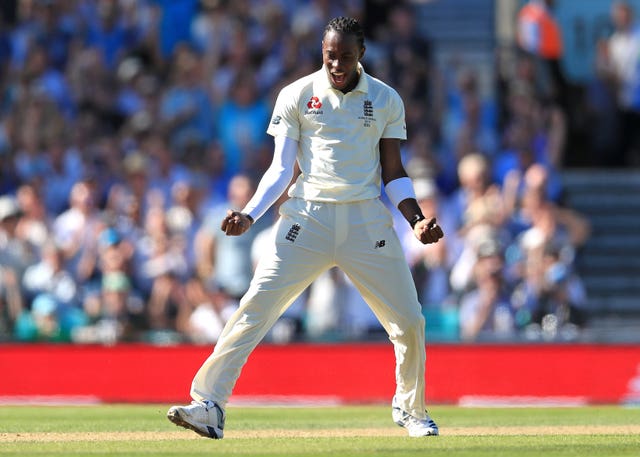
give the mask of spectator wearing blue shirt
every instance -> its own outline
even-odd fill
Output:
[[[267,137],[263,126],[269,123],[270,111],[265,99],[257,91],[256,82],[252,73],[247,71],[236,78],[231,88],[231,96],[221,105],[218,120],[217,129],[225,158],[226,175],[231,176],[244,171],[262,173],[271,161],[270,157],[266,163],[260,152],[264,152]]]
[[[85,45],[99,50],[105,66],[113,70],[128,51],[134,48],[140,38],[140,34],[133,23],[128,22],[126,18],[122,16],[118,2],[110,0],[99,0],[97,7],[97,15],[95,19],[89,21],[85,39]]]
[[[208,143],[214,138],[214,119],[215,115],[209,94],[202,81],[202,65],[199,55],[188,45],[182,44],[176,48],[171,65],[171,81],[163,95],[160,104],[160,118],[168,134],[171,148],[179,152],[193,142]]]
[[[160,16],[158,26],[159,51],[163,60],[168,60],[174,55],[177,46],[181,43],[190,43],[191,37],[191,24],[198,11],[198,4],[199,0],[151,0],[158,6]]]
[[[28,89],[31,94],[44,97],[54,102],[59,110],[66,118],[70,120],[75,116],[76,108],[74,97],[65,75],[54,67],[50,62],[46,47],[40,44],[35,44],[29,51],[23,72],[23,77]]]

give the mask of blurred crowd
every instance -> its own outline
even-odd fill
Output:
[[[214,343],[244,293],[277,213],[277,205],[242,237],[225,237],[219,228],[222,213],[245,206],[271,159],[272,141],[265,132],[278,89],[321,66],[320,39],[327,20],[340,14],[361,18],[367,30],[365,69],[395,87],[404,98],[409,139],[403,146],[403,156],[425,214],[436,214],[447,237],[436,245],[423,246],[415,240],[396,210],[392,208],[427,318],[429,337],[454,340],[511,339],[544,340],[578,338],[585,321],[586,294],[574,262],[590,233],[588,221],[563,205],[560,173],[567,149],[568,109],[552,79],[540,78],[539,57],[530,52],[518,52],[511,66],[497,60],[496,83],[500,96],[486,96],[476,69],[457,58],[437,65],[427,31],[418,30],[412,3],[356,0],[16,0],[3,3],[0,35],[0,340],[100,342],[134,341]],[[282,317],[266,338],[274,341],[375,339],[385,334],[347,277],[340,270],[331,270],[316,280]]]

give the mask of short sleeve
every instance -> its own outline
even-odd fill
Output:
[[[384,129],[381,138],[391,138],[406,139],[407,137],[405,117],[405,111],[403,102],[399,94],[394,90],[390,88],[388,111],[387,123]]]
[[[277,98],[271,119],[266,133],[275,137],[283,135],[293,139],[299,142],[300,136],[300,123],[298,115],[298,96],[291,91],[291,85],[281,90]]]

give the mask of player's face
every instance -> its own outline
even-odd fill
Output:
[[[326,67],[329,79],[332,87],[345,93],[350,91],[357,85],[359,76],[358,71],[358,63],[364,54],[364,47],[360,47],[356,36],[352,34],[330,31],[325,34],[322,44],[323,63]]]

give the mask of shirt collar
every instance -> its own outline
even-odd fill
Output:
[[[314,89],[320,91],[332,90],[336,90],[331,85],[327,72],[326,67],[323,65],[316,78],[314,82]],[[359,92],[368,93],[368,79],[364,69],[361,63],[358,63],[358,70],[360,74],[359,80],[355,88],[350,92]]]

